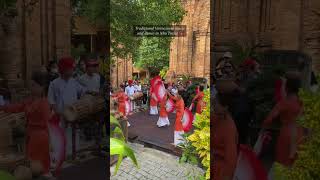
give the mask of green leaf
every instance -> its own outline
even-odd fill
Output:
[[[0,171],[0,179],[3,180],[16,180],[16,178],[7,172],[3,171]]]
[[[119,166],[121,163],[122,159],[124,156],[128,156],[138,168],[138,163],[134,154],[134,151],[126,144],[122,141],[118,139],[112,138],[110,138],[110,155],[119,155],[120,163],[118,160],[117,168],[119,168]],[[116,173],[117,171],[119,169],[116,169]]]
[[[125,138],[122,131],[119,127],[117,127],[112,131],[112,135],[111,133],[112,137],[115,137],[116,135],[121,136],[116,138],[119,139],[123,141],[125,141]]]
[[[110,115],[110,123],[111,125],[115,125],[119,127],[121,127],[119,122],[114,116]]]

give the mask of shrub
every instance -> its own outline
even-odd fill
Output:
[[[320,95],[319,91],[315,93],[310,92],[306,91],[301,91],[300,96],[303,101],[304,105],[304,115],[297,122],[304,127],[312,130],[310,136],[305,143],[300,146],[300,150],[298,152],[298,157],[297,159],[291,168],[286,168],[279,164],[276,164],[274,170],[275,175],[275,179],[284,180],[289,180],[293,179],[298,180],[304,180],[306,179],[311,180],[315,180],[320,179],[320,151],[318,150],[320,146]]]
[[[194,131],[191,135],[187,137],[187,139],[195,149],[196,154],[197,153],[198,157],[201,161],[202,166],[206,169],[206,179],[210,179],[210,89],[209,89],[205,91],[204,101],[206,102],[206,106],[203,111],[202,114],[196,114],[196,118],[193,125],[194,125],[195,130]]]

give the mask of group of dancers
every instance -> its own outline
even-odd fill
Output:
[[[201,114],[205,104],[203,100],[204,94],[203,89],[204,91],[204,86],[198,86],[196,89],[196,93],[189,108],[185,108],[185,101],[179,93],[178,88],[174,87],[172,83],[164,83],[160,76],[157,76],[150,80],[150,87],[149,94],[150,102],[149,115],[159,115],[159,118],[156,124],[159,128],[170,126],[170,122],[168,116],[169,113],[175,113],[176,115],[175,121],[174,140],[173,144],[176,146],[183,142],[182,134],[191,129],[192,123],[194,117],[191,112],[192,109],[196,101],[196,113]],[[118,104],[118,111],[126,120],[127,116],[131,114],[132,110],[131,106],[133,104],[128,94],[124,92],[122,88],[118,88],[115,93],[110,95],[117,100]],[[130,126],[129,121],[127,126]]]

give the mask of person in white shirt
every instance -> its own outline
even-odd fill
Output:
[[[100,75],[96,73],[95,73],[97,68],[99,64],[96,60],[88,60],[86,63],[86,73],[82,75],[79,79],[80,84],[86,88],[86,89],[89,93],[98,94],[100,91]]]
[[[63,114],[64,109],[67,105],[71,105],[81,97],[85,92],[85,88],[81,86],[79,82],[72,77],[74,68],[75,67],[73,58],[63,58],[58,62],[60,77],[52,81],[49,86],[48,93],[48,99],[50,104],[53,109],[61,118],[61,126],[65,128],[66,138],[67,143],[66,147],[67,155],[71,155],[72,151],[72,140],[71,136],[72,132],[72,128],[67,126],[67,122],[64,122],[62,114]],[[79,131],[76,134],[76,139],[79,140]],[[75,145],[78,147],[78,143]]]
[[[136,81],[138,82],[134,85],[136,92],[141,92],[142,91],[142,87],[139,81]]]
[[[135,89],[133,85],[133,81],[131,80],[129,80],[128,83],[129,84],[125,89],[125,93],[128,97],[132,97],[135,92]],[[134,109],[134,105],[133,101],[129,100],[131,104],[131,108],[130,111],[131,113]]]

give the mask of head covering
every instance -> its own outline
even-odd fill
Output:
[[[232,58],[232,53],[231,52],[227,52],[222,56],[225,58]]]
[[[68,70],[73,70],[75,67],[75,62],[73,58],[71,57],[64,57],[60,59],[58,65],[60,74],[61,73],[63,73]]]
[[[99,62],[93,59],[89,59],[91,60],[86,61],[86,65],[87,67],[98,66],[99,64]]]
[[[129,80],[128,83],[130,85],[132,85],[133,81],[134,80]]]
[[[248,67],[253,67],[259,64],[255,61],[255,60],[251,58],[247,58],[243,63],[243,66]]]

